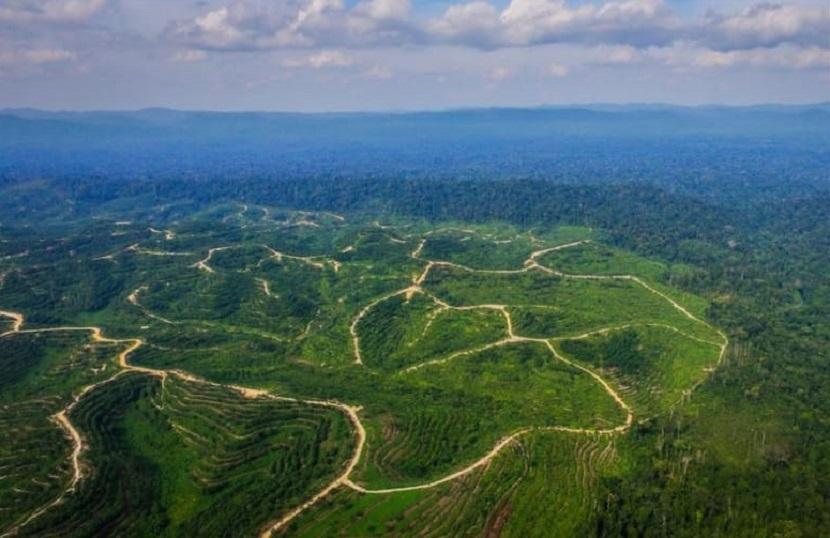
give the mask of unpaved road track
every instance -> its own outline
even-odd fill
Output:
[[[452,306],[424,290],[422,286],[432,269],[437,266],[453,267],[467,272],[508,275],[537,270],[563,278],[607,280],[620,279],[632,281],[665,300],[686,317],[716,330],[723,340],[719,344],[694,337],[698,341],[720,346],[718,363],[722,362],[728,342],[724,333],[698,318],[674,300],[634,275],[570,275],[553,270],[540,264],[537,259],[544,254],[581,245],[590,241],[583,240],[537,250],[531,253],[521,269],[511,270],[479,270],[449,261],[424,260],[427,265],[408,287],[382,296],[363,307],[353,319],[349,329],[353,341],[354,363],[363,366],[358,325],[373,308],[382,302],[398,295],[405,295],[407,300],[417,293],[424,293],[433,299],[439,309],[496,309],[504,313],[509,337],[478,348],[457,352],[444,359],[431,360],[408,368],[399,373],[405,373],[498,346],[512,343],[533,342],[545,344],[557,360],[582,371],[594,378],[626,413],[626,418],[623,424],[607,429],[585,429],[556,426],[522,429],[503,438],[483,457],[460,470],[425,484],[372,490],[353,482],[347,472],[303,504],[282,518],[275,526],[268,529],[262,536],[267,536],[283,527],[302,512],[333,491],[340,484],[365,494],[385,494],[433,488],[450,481],[460,478],[489,463],[506,447],[521,436],[534,431],[558,431],[578,434],[607,435],[625,433],[633,424],[634,416],[630,407],[605,379],[597,373],[567,359],[557,352],[550,340],[522,337],[514,334],[512,320],[506,305],[495,305],[489,304],[462,306]],[[421,239],[410,257],[419,260],[427,239]],[[620,327],[609,327],[581,335],[581,338],[614,330]],[[665,326],[681,334],[686,334],[675,327]],[[356,449],[356,455],[362,453],[363,445]],[[365,431],[361,438],[361,443],[365,443]],[[350,472],[354,465],[350,465]]]
[[[362,457],[366,442],[366,432],[358,414],[361,408],[336,401],[300,399],[272,395],[264,390],[210,382],[179,370],[161,370],[131,365],[128,361],[129,355],[145,343],[140,339],[113,339],[105,337],[100,327],[63,327],[23,330],[24,316],[20,313],[0,310],[0,315],[13,319],[12,330],[0,335],[2,337],[14,334],[57,331],[90,331],[94,341],[127,344],[126,348],[118,354],[118,360],[121,370],[108,379],[86,387],[62,410],[52,418],[65,431],[73,446],[71,457],[73,476],[68,487],[59,498],[34,512],[24,521],[6,532],[3,536],[14,535],[17,530],[62,501],[66,494],[71,493],[83,478],[83,464],[81,456],[87,447],[81,434],[71,423],[69,415],[74,406],[89,392],[111,381],[128,370],[164,379],[171,374],[187,381],[227,387],[249,398],[266,398],[334,408],[345,414],[354,428],[356,439],[355,449],[341,474],[306,501],[263,527],[260,537],[267,538],[284,527],[309,508],[341,486],[366,494],[385,494],[433,488],[465,476],[491,462],[508,446],[522,436],[532,432],[546,431],[593,435],[614,435],[626,432],[633,425],[634,415],[630,407],[606,380],[592,370],[569,360],[558,353],[549,339],[531,338],[515,335],[511,318],[506,305],[482,305],[452,306],[421,289],[430,272],[436,266],[452,267],[468,272],[509,275],[535,270],[563,278],[602,280],[630,280],[662,298],[688,318],[712,328],[721,336],[722,342],[718,343],[697,339],[720,347],[718,365],[722,362],[728,343],[727,335],[697,317],[670,297],[633,275],[569,275],[541,265],[537,259],[547,253],[584,244],[589,241],[577,241],[534,251],[519,270],[479,270],[447,261],[425,260],[426,266],[408,287],[385,295],[366,305],[353,319],[350,328],[354,350],[354,363],[363,366],[357,329],[361,320],[378,304],[395,296],[404,294],[408,300],[418,292],[432,297],[438,308],[464,310],[482,308],[499,310],[505,315],[508,337],[481,347],[456,353],[444,359],[434,360],[410,367],[400,373],[408,372],[497,346],[515,343],[532,342],[545,344],[556,359],[591,376],[626,413],[626,420],[616,427],[604,429],[587,429],[558,426],[523,428],[502,438],[481,458],[461,469],[438,479],[423,484],[385,489],[368,489],[352,481],[351,475]],[[312,257],[289,256],[265,246],[278,261],[284,257],[298,260],[319,269],[324,265]],[[230,247],[216,247],[209,250],[207,256],[191,266],[209,273],[215,272],[208,264],[214,252],[224,250]],[[625,325],[600,329],[574,337],[579,339],[629,326]],[[419,259],[427,240],[422,238],[410,256],[414,259]],[[665,326],[683,334],[678,328]]]
[[[336,409],[345,414],[354,428],[357,441],[355,450],[344,471],[322,491],[275,522],[268,524],[262,534],[268,537],[273,530],[279,529],[307,508],[347,481],[349,476],[361,458],[366,437],[366,433],[358,415],[360,408],[331,400],[302,399],[272,395],[264,390],[231,385],[225,385],[209,381],[180,370],[161,370],[129,364],[128,357],[145,343],[142,339],[116,339],[105,337],[101,328],[96,326],[80,327],[68,326],[26,330],[22,328],[25,321],[23,314],[0,310],[0,316],[11,318],[14,324],[12,330],[0,334],[0,338],[21,334],[28,334],[71,331],[90,331],[93,342],[123,344],[127,345],[118,355],[118,363],[121,368],[116,374],[102,381],[86,386],[60,411],[53,416],[52,420],[64,430],[72,445],[70,457],[72,476],[68,485],[58,498],[31,513],[28,517],[3,533],[0,538],[14,535],[23,527],[50,509],[61,503],[67,495],[74,491],[85,475],[82,455],[89,448],[83,436],[74,426],[70,419],[71,412],[84,397],[94,390],[113,381],[125,373],[131,371],[164,379],[170,374],[189,382],[205,384],[227,388],[235,391],[247,398],[264,398]]]

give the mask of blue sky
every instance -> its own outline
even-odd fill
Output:
[[[1,0],[0,5],[0,108],[29,106],[54,109],[132,109],[152,106],[224,110],[401,110],[480,106],[523,106],[601,102],[641,102],[750,104],[764,102],[795,103],[830,101],[830,1],[794,0],[776,3],[741,0],[77,0]]]

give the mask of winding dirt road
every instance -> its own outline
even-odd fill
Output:
[[[118,355],[117,360],[121,369],[112,376],[102,381],[86,386],[74,397],[70,403],[51,418],[65,432],[72,445],[70,457],[72,476],[69,483],[60,496],[46,505],[36,510],[20,523],[7,530],[0,538],[16,535],[18,530],[63,501],[66,495],[74,491],[84,477],[84,466],[82,455],[89,448],[82,434],[75,427],[69,419],[71,412],[84,397],[94,390],[113,381],[125,373],[131,371],[164,379],[169,375],[173,375],[186,381],[228,388],[237,392],[247,398],[263,398],[337,409],[346,415],[354,428],[357,439],[356,448],[344,471],[322,491],[278,520],[268,524],[261,536],[270,536],[272,532],[279,529],[307,508],[341,485],[345,484],[361,457],[366,438],[366,432],[358,416],[360,408],[331,400],[302,399],[277,396],[260,389],[249,388],[236,385],[225,385],[209,381],[180,370],[161,370],[129,364],[128,357],[145,343],[142,339],[116,339],[105,337],[101,328],[96,326],[80,327],[70,326],[35,329],[22,329],[25,319],[22,313],[0,310],[0,316],[11,318],[14,324],[12,330],[0,334],[0,338],[12,335],[72,331],[90,331],[93,342],[121,344],[128,344]]]
[[[368,489],[348,479],[343,482],[347,487],[366,494],[387,494],[432,488],[464,476],[489,463],[506,447],[523,435],[535,431],[556,431],[579,434],[606,435],[625,433],[632,426],[634,419],[633,411],[614,388],[596,372],[572,361],[558,353],[551,340],[570,339],[581,339],[635,325],[631,324],[600,329],[572,337],[548,339],[523,337],[514,333],[512,319],[506,305],[487,304],[463,306],[453,306],[424,290],[422,286],[432,268],[439,266],[453,267],[467,272],[487,274],[516,274],[536,270],[562,278],[600,280],[628,280],[636,283],[648,291],[660,297],[685,316],[714,330],[721,336],[722,342],[713,342],[690,335],[668,324],[653,323],[640,325],[662,326],[699,341],[719,347],[718,365],[722,362],[729,341],[724,333],[696,316],[669,296],[633,275],[571,275],[554,270],[540,264],[537,259],[545,254],[589,243],[591,240],[581,240],[533,251],[523,264],[523,268],[514,270],[482,270],[447,261],[425,260],[426,265],[422,273],[414,279],[411,286],[383,296],[364,307],[354,319],[350,328],[353,338],[355,363],[362,365],[357,328],[358,324],[373,307],[390,298],[402,294],[424,293],[431,297],[439,309],[471,310],[480,308],[501,310],[506,320],[508,337],[476,348],[457,352],[441,359],[436,359],[408,367],[398,374],[405,374],[430,366],[442,364],[457,358],[477,353],[495,347],[515,343],[532,342],[544,344],[556,359],[591,376],[627,415],[624,423],[612,428],[602,429],[588,429],[553,426],[521,429],[501,439],[486,455],[460,470],[441,478],[424,484],[394,488]],[[423,238],[409,257],[419,260],[427,240]]]
[[[452,306],[423,290],[422,286],[432,268],[438,266],[454,267],[469,272],[496,274],[514,274],[537,270],[563,278],[604,280],[619,279],[632,281],[665,300],[688,318],[712,328],[722,337],[722,343],[700,340],[720,347],[718,365],[722,362],[728,343],[727,335],[695,316],[672,298],[633,275],[568,275],[541,265],[537,259],[547,253],[584,244],[587,240],[536,250],[525,260],[521,269],[511,270],[479,270],[447,261],[425,260],[426,266],[408,287],[383,296],[363,307],[353,319],[350,328],[354,349],[354,364],[363,365],[357,328],[361,320],[378,304],[395,296],[404,294],[408,299],[417,293],[425,293],[432,298],[440,309],[472,309],[483,308],[499,310],[505,317],[509,337],[475,349],[458,352],[443,359],[434,360],[410,367],[400,373],[405,373],[493,347],[515,343],[532,342],[544,344],[556,359],[591,376],[627,415],[625,421],[616,427],[604,429],[587,429],[558,426],[523,428],[502,438],[481,458],[459,470],[428,483],[394,488],[368,489],[352,481],[351,476],[363,455],[367,434],[359,416],[360,408],[336,401],[298,399],[273,395],[266,391],[233,385],[222,385],[202,379],[179,370],[161,370],[131,365],[127,357],[145,343],[140,339],[113,339],[105,337],[100,327],[63,327],[23,330],[24,316],[20,313],[0,310],[0,315],[13,319],[12,330],[2,333],[0,337],[13,334],[58,331],[90,331],[95,342],[128,344],[119,354],[118,363],[122,369],[110,378],[86,387],[62,410],[52,418],[65,431],[73,446],[71,458],[73,475],[69,485],[59,498],[34,512],[23,522],[7,532],[4,536],[13,534],[21,527],[61,502],[66,494],[74,490],[83,477],[82,456],[87,447],[82,435],[72,424],[69,418],[71,411],[85,395],[130,370],[164,379],[171,374],[187,381],[227,387],[249,398],[266,398],[332,408],[346,414],[354,429],[356,438],[355,450],[342,472],[322,489],[303,503],[263,527],[260,537],[267,538],[284,527],[306,510],[341,486],[366,494],[385,494],[433,488],[465,476],[495,459],[505,448],[522,436],[534,431],[552,431],[592,435],[611,435],[623,433],[633,425],[634,415],[630,407],[608,382],[593,370],[573,362],[559,354],[550,339],[522,337],[514,334],[512,320],[506,305],[487,304],[464,306]],[[284,257],[298,260],[318,268],[324,268],[324,264],[311,257],[289,256],[264,245],[278,261]],[[205,258],[195,263],[192,267],[211,273],[215,272],[208,264],[214,252],[224,250],[231,247],[213,247]],[[583,338],[621,328],[617,326],[601,329],[573,337]],[[423,238],[410,256],[414,259],[419,259],[427,240]],[[138,304],[138,289],[130,297]]]

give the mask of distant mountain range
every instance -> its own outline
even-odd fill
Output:
[[[258,146],[266,142],[282,145],[300,142],[317,147],[344,147],[356,144],[385,147],[432,140],[439,145],[478,142],[525,140],[556,140],[568,137],[648,138],[693,136],[739,138],[769,138],[805,137],[826,142],[830,137],[830,103],[794,106],[772,105],[745,107],[682,107],[666,105],[600,105],[566,107],[466,109],[428,112],[299,114],[295,113],[182,111],[158,108],[133,111],[99,111],[83,112],[6,109],[0,112],[0,147],[31,145],[43,147],[106,147],[121,141],[154,143],[163,140],[186,144],[233,142]]]
[[[481,107],[415,110],[391,110],[383,112],[323,112],[309,113],[253,110],[247,111],[234,111],[175,109],[163,107],[154,107],[131,110],[49,110],[34,108],[0,108],[0,114],[9,115],[30,119],[51,119],[83,116],[84,115],[111,115],[163,119],[180,118],[190,114],[197,114],[311,116],[370,116],[436,114],[450,114],[456,112],[519,111],[584,110],[606,112],[677,111],[699,112],[706,111],[786,112],[797,112],[821,110],[830,113],[830,101],[801,104],[783,104],[773,103],[737,106],[717,104],[695,105],[680,105],[664,103],[594,103],[563,105],[541,105],[534,107]]]

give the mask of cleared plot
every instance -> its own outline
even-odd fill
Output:
[[[0,429],[4,434],[4,441],[0,445],[0,532],[22,521],[33,511],[57,498],[69,482],[69,457],[70,445],[62,431],[50,418],[67,404],[73,393],[83,386],[106,378],[115,371],[114,358],[120,347],[109,344],[91,344],[88,331],[38,334],[15,334],[0,338]]]
[[[7,403],[0,406],[0,427],[4,432],[5,439],[0,449],[0,532],[21,521],[34,511],[58,497],[70,479],[70,471],[68,463],[69,444],[60,429],[48,419],[60,406],[61,400],[53,397],[14,403]]]
[[[537,261],[544,266],[572,275],[633,275],[643,278],[649,285],[679,302],[699,318],[704,318],[709,304],[704,298],[661,284],[674,275],[682,275],[692,268],[679,264],[669,267],[664,264],[638,256],[632,253],[590,241],[570,248],[553,251],[540,257]]]
[[[262,264],[260,272],[241,273],[234,271],[224,271],[213,273],[191,270],[169,280],[150,282],[141,296],[141,304],[151,312],[175,322],[212,322],[229,328],[247,328],[280,338],[293,338],[302,333],[309,322],[313,320],[319,308],[319,288],[322,277],[315,268],[297,267],[295,263],[284,265],[270,262]]]
[[[258,243],[266,244],[276,250],[298,256],[331,256],[339,250],[342,243],[349,241],[353,228],[349,227],[343,228],[323,224],[319,227],[304,225],[290,225],[284,226],[251,229],[245,237]]]
[[[467,233],[455,231],[429,235],[420,254],[420,258],[427,259],[448,261],[478,269],[496,269],[500,270],[521,268],[522,264],[536,248],[527,235],[517,235],[508,239],[485,238],[476,233]]]
[[[535,236],[549,245],[560,245],[577,241],[588,240],[597,238],[600,234],[596,229],[582,226],[570,226],[565,225],[558,226],[550,230],[540,231]]]
[[[437,295],[443,300],[454,306],[464,306],[482,304],[505,304],[509,305],[538,304],[550,304],[554,301],[556,289],[561,279],[535,271],[521,272],[506,274],[477,273],[450,266],[436,266],[429,273],[423,284],[424,288]]]
[[[460,479],[429,490],[404,492],[379,495],[363,495],[350,490],[342,490],[298,520],[283,534],[293,536],[336,536],[341,537],[364,536],[421,536],[428,537],[463,536],[483,536],[493,515],[493,507],[510,494],[521,479],[528,464],[526,450],[520,442],[509,447],[488,467],[476,471]]]
[[[343,416],[333,410],[265,399],[248,400],[229,390],[167,378],[164,388],[158,380],[135,374],[127,374],[88,395],[71,413],[71,419],[88,440],[89,448],[84,457],[96,470],[65,501],[22,529],[22,536],[64,535],[207,536],[253,536],[264,524],[297,503],[335,476],[351,453],[353,435]]]
[[[115,356],[123,345],[91,342],[88,330],[34,333],[23,333],[7,335],[0,339],[0,402],[17,402],[23,399],[53,395],[63,397],[70,397],[74,390],[109,376],[116,371]]]
[[[26,312],[28,327],[59,324],[81,312],[98,311],[117,299],[122,292],[124,267],[118,268],[112,262],[105,260],[92,261],[73,258],[67,253],[66,258],[52,263],[39,264],[13,271],[6,275],[4,284],[0,290],[0,303],[3,307]]]
[[[213,222],[218,224],[238,226],[246,223],[249,206],[240,202],[233,202],[214,205],[206,209],[199,210],[193,217],[199,221]]]
[[[337,255],[337,259],[344,263],[351,262],[386,264],[411,264],[410,252],[417,246],[417,242],[407,240],[390,231],[374,229],[364,229],[359,231],[350,244],[342,247]],[[382,266],[378,266],[377,270],[382,270]]]
[[[450,267],[439,267],[430,272],[424,287],[452,305],[468,305],[492,303],[506,304],[513,315],[515,333],[523,336],[540,338],[572,336],[607,327],[635,323],[657,323],[668,324],[696,336],[716,342],[721,341],[718,333],[706,324],[689,318],[675,308],[664,298],[629,280],[582,280],[556,277],[537,271],[514,274],[495,274],[473,273]]]
[[[422,483],[449,473],[482,456],[499,439],[499,432],[493,430],[499,426],[489,417],[480,415],[477,411],[484,408],[479,400],[464,400],[462,395],[436,390],[426,395],[430,400],[421,404],[389,410],[385,414],[365,421],[367,440],[363,458],[352,479],[365,486],[381,488]]]
[[[498,503],[490,505],[487,530],[497,536],[520,538],[530,536],[588,536],[592,534],[585,524],[589,516],[604,499],[596,498],[599,478],[617,475],[621,466],[614,437],[580,435],[557,433],[536,433],[522,440],[524,451],[524,466],[522,475],[516,478],[515,487]],[[488,473],[487,478],[498,479],[497,475]],[[508,465],[502,458],[502,465]]]
[[[686,337],[663,327],[636,327],[578,340],[565,340],[556,344],[565,355],[599,370],[603,376],[614,382],[624,397],[640,415],[654,414],[668,410],[682,399],[683,395],[706,377],[709,370],[717,365],[720,349],[717,345],[705,343]]]
[[[231,247],[219,247],[210,254],[209,266],[218,272],[237,271],[250,271],[258,266],[258,264],[269,257],[269,251],[260,245],[254,244],[236,244]]]
[[[363,495],[344,489],[302,516],[284,534],[305,537],[320,536],[394,536],[398,537],[493,536],[517,537],[536,536],[586,536],[585,520],[601,500],[595,497],[598,478],[616,475],[620,462],[614,439],[609,437],[540,432],[528,434],[509,447],[487,467],[464,478],[430,490],[395,493],[384,495]]]
[[[332,212],[306,211],[261,206],[261,211],[252,212],[254,206],[249,206],[247,214],[251,217],[259,218],[259,224],[275,224],[279,234],[322,236],[321,230],[331,231],[344,225],[347,220],[342,216]],[[265,228],[273,230],[274,226],[269,226]]]
[[[432,490],[397,493],[386,495],[362,495],[350,490],[341,490],[319,506],[305,514],[288,528],[283,536],[313,537],[318,536],[346,537],[363,536],[418,536],[427,537],[466,536],[481,536],[486,514],[481,506],[473,506],[479,495],[498,498],[497,488],[491,488],[486,491],[480,490],[482,472],[476,472],[462,479]]]
[[[472,310],[464,311],[441,309],[429,298],[420,293],[407,300],[404,294],[390,298],[377,304],[361,319],[356,328],[359,335],[362,359],[367,366],[393,371],[466,349],[471,349],[507,337],[505,319],[501,313],[493,310]]]
[[[429,359],[444,357],[463,350],[478,347],[507,337],[506,322],[501,312],[488,309],[462,310],[437,310],[433,321],[422,334],[417,337],[415,342],[409,343],[407,363],[420,363]]]
[[[394,296],[378,303],[358,321],[355,330],[359,338],[360,353],[365,359],[366,366],[374,366],[389,370],[393,370],[400,366],[401,359],[395,356],[409,343],[415,342],[419,335],[426,329],[430,314],[437,308],[431,299],[419,294],[408,299],[403,295]]]
[[[370,487],[390,487],[425,482],[461,468],[484,455],[503,436],[523,428],[557,426],[580,428],[609,428],[624,423],[626,415],[603,388],[586,373],[557,361],[545,345],[537,343],[520,343],[500,346],[456,358],[443,364],[433,365],[402,375],[408,386],[421,394],[422,405],[414,408],[404,407],[393,409],[389,415],[367,425],[368,439],[366,454],[358,479]]]
[[[432,387],[462,393],[487,405],[489,413],[508,430],[522,426],[563,426],[577,428],[605,428],[623,423],[626,415],[600,385],[590,376],[555,359],[546,346],[540,343],[512,343],[457,357],[444,363],[422,368],[407,374],[411,383],[422,388]]]
[[[337,307],[322,310],[319,316],[312,321],[300,343],[301,347],[297,358],[307,363],[324,366],[329,365],[352,365],[354,360],[352,339],[349,330],[351,311],[348,311],[339,303]]]
[[[161,369],[181,369],[222,383],[252,384],[270,376],[289,361],[291,346],[287,343],[257,336],[254,331],[237,332],[223,328],[223,330],[208,324],[203,326],[191,325],[165,326],[153,332],[147,343],[139,348],[130,358],[131,364]]]
[[[564,249],[550,252],[540,257],[538,261],[543,265],[570,274],[586,274],[615,275],[630,274],[644,277],[653,280],[658,280],[666,274],[668,268],[663,264],[637,256],[631,253],[596,243],[591,242]]]

